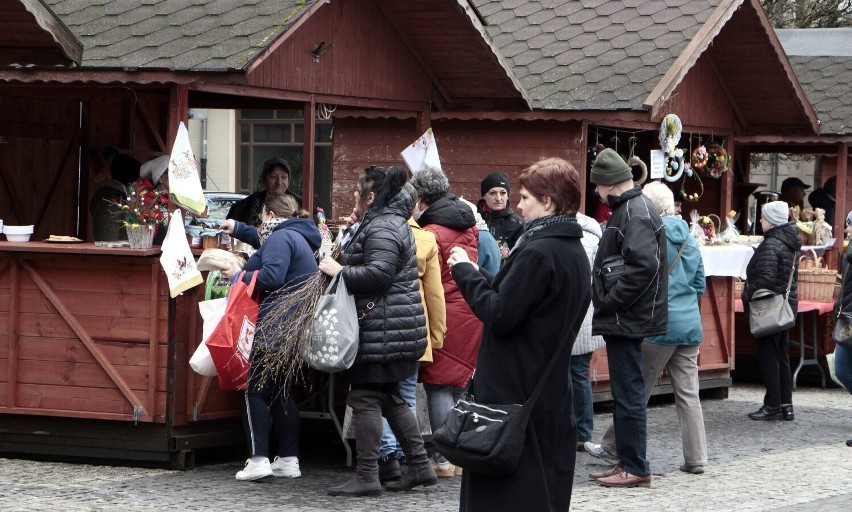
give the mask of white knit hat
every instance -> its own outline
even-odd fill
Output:
[[[762,216],[770,223],[774,226],[777,226],[785,224],[789,221],[789,208],[787,203],[783,201],[773,201],[765,204],[762,208]]]
[[[151,178],[151,181],[156,185],[162,176],[168,169],[170,159],[170,155],[163,155],[146,162],[140,167],[140,176],[142,177]]]

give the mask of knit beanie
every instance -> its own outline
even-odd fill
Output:
[[[498,172],[493,172],[484,178],[481,183],[481,196],[485,196],[490,189],[496,187],[501,187],[506,189],[507,193],[510,192],[510,188],[508,176],[506,173]]]
[[[146,162],[141,167],[140,176],[147,178],[151,178],[152,183],[155,185],[159,182],[162,175],[166,173],[168,169],[170,159],[170,155],[163,155]]]
[[[593,164],[590,177],[591,183],[598,185],[611,185],[634,180],[630,166],[623,160],[619,154],[612,149],[607,148],[599,153]]]
[[[774,226],[779,226],[785,224],[789,221],[789,208],[787,203],[783,201],[773,201],[765,204],[762,208],[762,217],[764,218]]]

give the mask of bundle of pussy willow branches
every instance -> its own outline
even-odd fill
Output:
[[[318,270],[302,284],[295,288],[284,286],[269,296],[263,306],[267,312],[257,327],[252,356],[256,362],[252,366],[258,370],[260,387],[271,386],[282,390],[286,394],[296,382],[305,381],[303,371],[305,367],[304,357],[311,341],[311,325],[319,302],[332,278]],[[336,248],[331,255],[336,261],[340,259],[340,250]]]

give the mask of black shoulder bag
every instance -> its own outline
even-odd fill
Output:
[[[472,398],[459,400],[449,413],[445,421],[433,434],[433,443],[436,449],[452,463],[466,470],[481,474],[500,476],[511,474],[517,469],[524,447],[527,427],[532,409],[543,388],[546,381],[567,341],[567,338],[558,346],[529,399],[523,404],[478,404]]]

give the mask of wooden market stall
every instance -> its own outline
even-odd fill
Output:
[[[6,224],[35,224],[34,241],[54,234],[75,235],[92,243],[88,206],[102,148],[110,144],[142,161],[169,152],[179,121],[186,121],[189,107],[302,110],[304,120],[302,195],[309,210],[315,205],[318,182],[330,184],[331,220],[349,211],[356,179],[366,164],[401,165],[399,152],[429,126],[435,131],[444,168],[455,194],[478,200],[480,179],[496,169],[508,172],[513,183],[522,169],[544,155],[567,158],[584,174],[590,165],[589,149],[601,143],[625,153],[635,136],[635,153],[644,159],[658,146],[656,133],[665,114],[676,113],[684,123],[684,149],[711,136],[735,156],[732,172],[704,181],[704,193],[691,207],[721,216],[733,207],[735,186],[746,177],[736,140],[758,134],[809,136],[815,132],[816,119],[756,0],[662,1],[653,16],[629,2],[544,2],[436,0],[341,2],[264,0],[223,11],[216,2],[173,0],[135,5],[118,14],[104,5],[83,6],[58,0],[0,0],[0,19],[14,17],[18,32],[0,23],[0,66],[0,138],[0,213]],[[0,245],[0,292],[13,298],[0,301],[0,368],[0,421],[10,429],[0,442],[0,451],[94,454],[190,465],[192,450],[240,438],[235,393],[223,393],[188,370],[188,357],[201,336],[196,314],[197,289],[169,300],[155,252],[98,249],[90,243],[59,246],[35,242]],[[724,389],[729,385],[735,346],[732,277],[712,276],[701,304],[705,338],[700,362],[702,386]],[[314,137],[318,107],[331,114],[333,149],[331,176],[315,173]],[[592,370],[599,400],[609,392],[604,350],[599,352]]]

